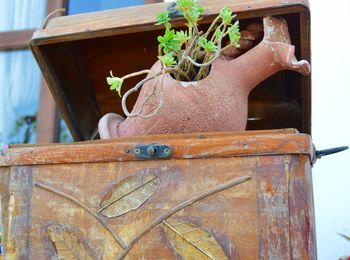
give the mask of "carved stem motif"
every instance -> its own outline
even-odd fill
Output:
[[[96,219],[112,236],[117,243],[125,250],[127,248],[125,244],[118,234],[97,214],[89,207],[70,195],[67,194],[47,185],[40,183],[33,184],[37,187],[53,193],[66,199],[72,202],[86,211]]]
[[[237,178],[233,179],[226,182],[218,185],[212,189],[201,192],[199,194],[195,195],[188,199],[180,203],[176,206],[162,214],[161,216],[156,219],[147,226],[137,235],[131,240],[127,246],[121,253],[117,258],[118,260],[124,258],[128,253],[133,246],[147,233],[155,227],[160,224],[165,220],[184,208],[190,206],[195,202],[217,193],[245,182],[246,181],[252,178],[249,176],[244,176]]]

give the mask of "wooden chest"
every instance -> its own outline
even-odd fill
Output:
[[[50,19],[45,28],[36,32],[30,45],[60,110],[76,141],[86,141],[68,144],[13,146],[0,155],[0,176],[2,219],[4,234],[5,257],[17,259],[93,259],[156,259],[299,259],[316,259],[316,253],[311,173],[311,163],[314,153],[310,137],[311,127],[311,78],[287,71],[281,72],[262,83],[250,96],[248,129],[253,131],[133,137],[107,141],[88,141],[95,131],[99,117],[109,112],[121,113],[120,100],[106,87],[105,79],[110,69],[121,75],[152,66],[156,58],[156,37],[163,30],[154,25],[157,12],[165,10],[168,3]],[[264,0],[260,1],[208,1],[201,1],[206,10],[200,26],[206,27],[223,6],[227,5],[237,13],[242,27],[267,15],[286,18],[298,59],[310,59],[310,20],[307,1]],[[178,17],[174,22],[174,27],[181,27],[184,21]],[[152,157],[145,152],[152,148]]]
[[[251,131],[239,133],[207,133],[184,135],[153,136],[107,141],[100,141],[63,145],[17,147],[9,150],[1,159],[1,187],[4,233],[5,257],[19,259],[50,259],[57,254],[62,258],[73,259],[120,259],[125,255],[130,259],[176,259],[177,254],[187,259],[316,259],[316,254],[310,159],[313,153],[309,136],[290,129],[276,131]],[[166,145],[170,155],[167,159],[137,159],[137,148],[150,144]],[[75,254],[81,258],[69,258]]]

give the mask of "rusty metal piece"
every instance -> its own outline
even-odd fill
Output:
[[[137,159],[153,159],[151,158],[162,159],[169,158],[172,154],[172,149],[170,145],[164,144],[139,144],[141,145],[137,145],[133,152],[135,155]]]

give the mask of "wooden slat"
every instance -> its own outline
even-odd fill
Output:
[[[39,106],[39,110],[37,119],[36,142],[39,143],[47,143],[54,142],[58,140],[59,125],[59,117],[54,98],[50,92],[44,79],[42,77],[40,92]]]
[[[0,166],[13,165],[57,164],[64,163],[99,162],[126,161],[137,160],[133,152],[137,144],[162,143],[170,145],[173,150],[172,159],[191,158],[225,157],[280,154],[306,154],[311,157],[313,153],[312,143],[310,137],[305,134],[279,134],[277,133],[249,135],[212,135],[208,137],[205,133],[199,134],[187,135],[181,139],[181,135],[174,139],[171,135],[157,136],[150,136],[146,139],[141,138],[137,141],[133,138],[125,138],[112,140],[107,142],[101,141],[92,141],[87,143],[67,144],[62,144],[47,146],[21,146],[17,148],[11,148],[5,152],[5,155],[0,157]]]
[[[162,0],[145,0],[145,4],[149,4],[158,3],[165,2]]]
[[[289,191],[288,199],[289,203],[289,228],[291,251],[291,259],[317,259],[316,250],[315,227],[315,223],[312,183],[311,166],[307,158],[300,157],[298,160],[294,159],[291,160],[290,170]]]
[[[58,141],[59,127],[59,118],[57,109],[55,101],[43,77],[41,80],[40,91],[39,106],[37,120],[36,143],[45,143],[56,142]],[[53,12],[53,11],[66,6],[66,0],[47,0],[46,7],[46,14]]]
[[[36,29],[25,29],[27,30],[8,31],[4,32],[0,32],[0,51],[6,51],[20,49],[25,49],[29,48],[29,44],[30,40],[32,37],[35,30]]]
[[[302,112],[302,127],[305,133],[311,133],[312,129],[311,128],[311,109],[312,105],[311,96],[312,92],[311,85],[311,78],[310,74],[309,76],[302,76],[301,82],[302,86],[301,90],[302,90],[301,106]],[[301,58],[307,60],[311,63],[311,49],[310,28],[311,30],[310,21],[310,11],[306,10],[300,14],[300,28],[301,50]]]
[[[169,3],[159,3],[159,4],[131,7],[84,14],[75,15],[61,18],[60,17],[50,20],[45,30],[38,30],[34,36],[31,44],[44,44],[53,43],[108,36],[112,35],[130,33],[140,31],[147,31],[156,29],[155,18],[158,12],[166,10]],[[248,1],[244,0],[236,1],[227,0],[221,1],[205,0],[200,3],[205,7],[206,11],[201,22],[206,24],[212,17],[217,15],[222,7],[226,5],[238,14],[238,19],[252,18],[270,15],[277,15],[296,12],[301,12],[308,8],[308,0],[289,1],[277,0]],[[178,19],[174,22],[174,26],[180,26],[182,23],[182,19]]]
[[[9,226],[4,227],[5,249],[4,259],[28,259],[28,251],[30,247],[30,233],[31,225],[30,221],[31,205],[32,191],[33,187],[32,182],[32,173],[30,168],[26,167],[11,167],[9,173],[0,172],[0,173],[8,176],[2,176],[0,181],[2,186],[8,184],[8,186],[5,191],[5,196],[3,209],[7,212],[3,215],[5,216],[4,223]],[[12,218],[16,220],[16,224],[11,223]],[[13,251],[14,246],[17,250]]]
[[[282,156],[266,157],[259,157],[257,168],[257,195],[258,201],[257,205],[259,224],[259,259],[282,259],[286,260],[291,259],[290,250],[290,243],[289,224],[288,220],[289,216],[288,200],[289,192],[289,164],[290,156]],[[306,258],[297,258],[300,259],[308,259]]]

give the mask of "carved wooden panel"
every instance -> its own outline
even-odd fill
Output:
[[[63,148],[68,146],[38,146],[33,148],[25,147],[11,148],[0,169],[1,204],[3,217],[5,257],[9,259],[49,259],[57,257],[61,259],[232,259],[316,259],[310,159],[307,147],[301,148],[308,140],[295,133],[283,134],[260,133],[260,135],[244,133],[240,136],[225,134],[201,134],[199,139],[194,135],[178,136],[178,146],[173,146],[173,157],[165,160],[139,160],[131,159],[129,150],[122,147],[130,144],[131,140],[112,141],[95,144],[115,151],[120,154],[123,148],[126,155],[109,162],[110,155],[94,160],[91,156],[97,148],[83,151],[84,146],[90,147],[91,143],[73,145],[67,153]],[[44,149],[56,152],[55,158],[45,159]],[[298,144],[296,152],[280,153],[291,148],[291,144]],[[162,143],[172,143],[168,137],[158,137]],[[270,146],[271,152],[259,153],[259,149],[266,151]],[[81,152],[79,161],[74,150]],[[197,149],[189,147],[191,143],[196,143]],[[16,165],[20,157],[24,165]],[[202,152],[206,143],[207,154]],[[74,163],[67,163],[71,156]],[[83,162],[84,156],[91,159]],[[234,151],[229,150],[230,146],[235,147]],[[217,141],[224,138],[224,143]]]
[[[112,259],[128,255],[130,259],[175,259],[177,255],[184,256],[213,255],[213,259],[295,259],[292,254],[298,254],[298,259],[312,259],[313,247],[309,240],[313,233],[311,197],[308,174],[300,176],[299,167],[291,169],[291,164],[302,163],[305,168],[306,158],[299,159],[295,156],[265,156],[261,157],[162,161],[52,165],[13,167],[8,175],[9,182],[8,193],[8,206],[5,219],[9,219],[6,244],[7,250],[6,255],[19,257],[30,254],[30,259],[45,259],[57,255],[62,257],[71,255],[84,257],[88,259]],[[303,204],[303,218],[299,218],[291,212],[299,203]],[[295,194],[295,188],[302,188],[303,194]],[[309,226],[299,226],[306,218]],[[6,179],[6,174],[2,174],[2,181]]]

